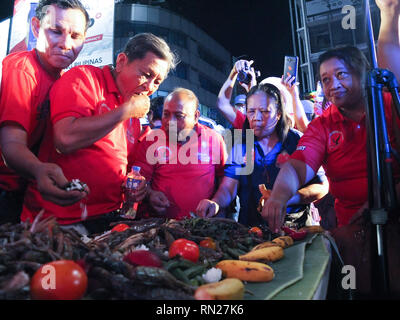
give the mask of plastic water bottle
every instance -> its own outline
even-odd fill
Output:
[[[136,217],[138,204],[133,193],[138,187],[141,182],[146,179],[140,175],[140,167],[133,166],[131,170],[126,177],[124,185],[124,202],[121,211],[121,216],[124,218],[133,219]]]

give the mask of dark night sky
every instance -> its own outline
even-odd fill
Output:
[[[224,0],[166,0],[170,3],[171,9],[176,8],[179,13],[202,29],[222,45],[236,57],[246,55],[255,61],[254,67],[261,72],[261,78],[272,76],[280,76],[282,72],[284,55],[289,55],[293,54],[290,20],[288,0],[244,0],[240,1]],[[12,14],[12,0],[0,0],[0,21]]]
[[[194,23],[220,43],[235,56],[247,55],[254,60],[256,69],[261,71],[261,77],[264,78],[268,76],[280,76],[283,71],[283,61],[284,55],[293,55],[290,18],[288,0],[245,0],[241,1],[223,0],[219,0],[181,1],[177,0],[180,4],[186,18]]]

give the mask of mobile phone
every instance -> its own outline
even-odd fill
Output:
[[[284,61],[284,71],[283,75],[285,80],[288,76],[295,76],[295,81],[297,81],[298,65],[298,57],[296,56],[285,56]]]

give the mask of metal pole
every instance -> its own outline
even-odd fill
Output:
[[[289,4],[290,18],[291,24],[292,36],[293,50],[294,56],[297,56],[297,51],[295,41],[295,32],[293,20],[293,13],[292,0],[288,0]]]
[[[365,11],[364,13],[366,18],[367,38],[367,43],[369,47],[370,56],[372,65],[373,70],[374,69],[378,68],[375,43],[373,28],[372,24],[371,13],[369,4],[369,0],[365,0]]]
[[[310,47],[308,30],[307,25],[307,18],[306,13],[305,0],[301,0],[301,6],[302,18],[304,27],[303,32],[304,30],[304,39],[306,55],[308,72],[308,80],[309,84],[308,88],[304,88],[304,90],[308,91],[312,91],[315,89],[314,78],[313,68],[312,67],[310,53]]]
[[[391,165],[386,161],[390,159],[390,148],[387,131],[382,92],[384,84],[388,85],[385,76],[386,70],[382,70],[378,69],[374,36],[370,11],[369,0],[365,0],[365,12],[369,52],[373,69],[368,73],[367,82],[368,103],[367,110],[368,142],[368,156],[369,210],[372,225],[372,229],[371,244],[372,270],[377,270],[377,278],[373,277],[371,272],[372,288],[377,290],[380,297],[387,297],[389,294],[389,286],[386,256],[385,235],[385,224],[387,223],[388,215],[387,211],[396,201],[393,191],[393,178],[391,175]]]

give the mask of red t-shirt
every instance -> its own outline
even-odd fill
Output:
[[[49,116],[49,101],[48,94],[51,87],[56,79],[52,77],[42,68],[36,54],[35,50],[9,54],[3,61],[0,101],[0,126],[8,124],[18,125],[26,131],[28,148],[32,150],[40,141],[43,135]],[[0,188],[5,190],[12,191],[20,190],[24,184],[24,179],[6,166],[3,160],[0,160]]]
[[[291,156],[292,159],[296,159],[307,163],[315,172],[322,165],[328,178],[330,185],[330,192],[335,198],[335,207],[338,224],[338,226],[346,225],[350,219],[368,199],[368,177],[366,140],[367,142],[367,132],[365,122],[365,117],[358,123],[343,116],[334,104],[328,109],[322,115],[311,122],[298,144],[297,149]],[[388,94],[384,94],[384,101],[387,117],[391,119],[391,96]],[[388,121],[388,131],[391,132],[391,121]]]
[[[170,218],[179,219],[190,216],[190,212],[194,212],[200,200],[211,198],[216,189],[216,185],[215,181],[216,177],[222,177],[226,156],[225,144],[221,135],[214,130],[200,124],[196,126],[196,134],[189,141],[182,145],[177,143],[174,149],[174,144],[170,143],[167,136],[162,129],[151,130],[139,144],[135,158],[134,165],[141,167],[141,173],[151,184],[152,189],[163,192],[170,202],[170,206],[167,210],[166,217]]]
[[[36,188],[36,184],[30,184],[25,199],[21,218],[24,222],[27,217],[33,217],[40,212],[41,208],[45,209],[44,216],[55,215],[60,224],[68,224],[82,221],[85,215],[91,217],[107,213],[120,208],[122,199],[121,194],[121,186],[126,175],[127,165],[127,146],[126,123],[120,123],[108,134],[88,147],[80,149],[69,154],[61,154],[55,151],[52,138],[43,140],[39,153],[39,160],[56,163],[62,168],[64,174],[68,180],[78,179],[87,184],[90,190],[88,197],[80,202],[70,206],[62,207],[50,202],[43,200]],[[55,83],[50,93],[51,109],[51,120],[52,124],[66,117],[73,117],[77,118],[94,116],[109,112],[123,103],[123,98],[117,88],[108,66],[101,69],[93,66],[78,66],[65,73],[63,77]],[[51,129],[48,136],[52,136]],[[83,210],[86,203],[86,212]]]
[[[245,115],[241,112],[239,110],[235,109],[236,116],[234,121],[232,125],[233,128],[236,129],[242,129],[246,119],[246,115]]]

